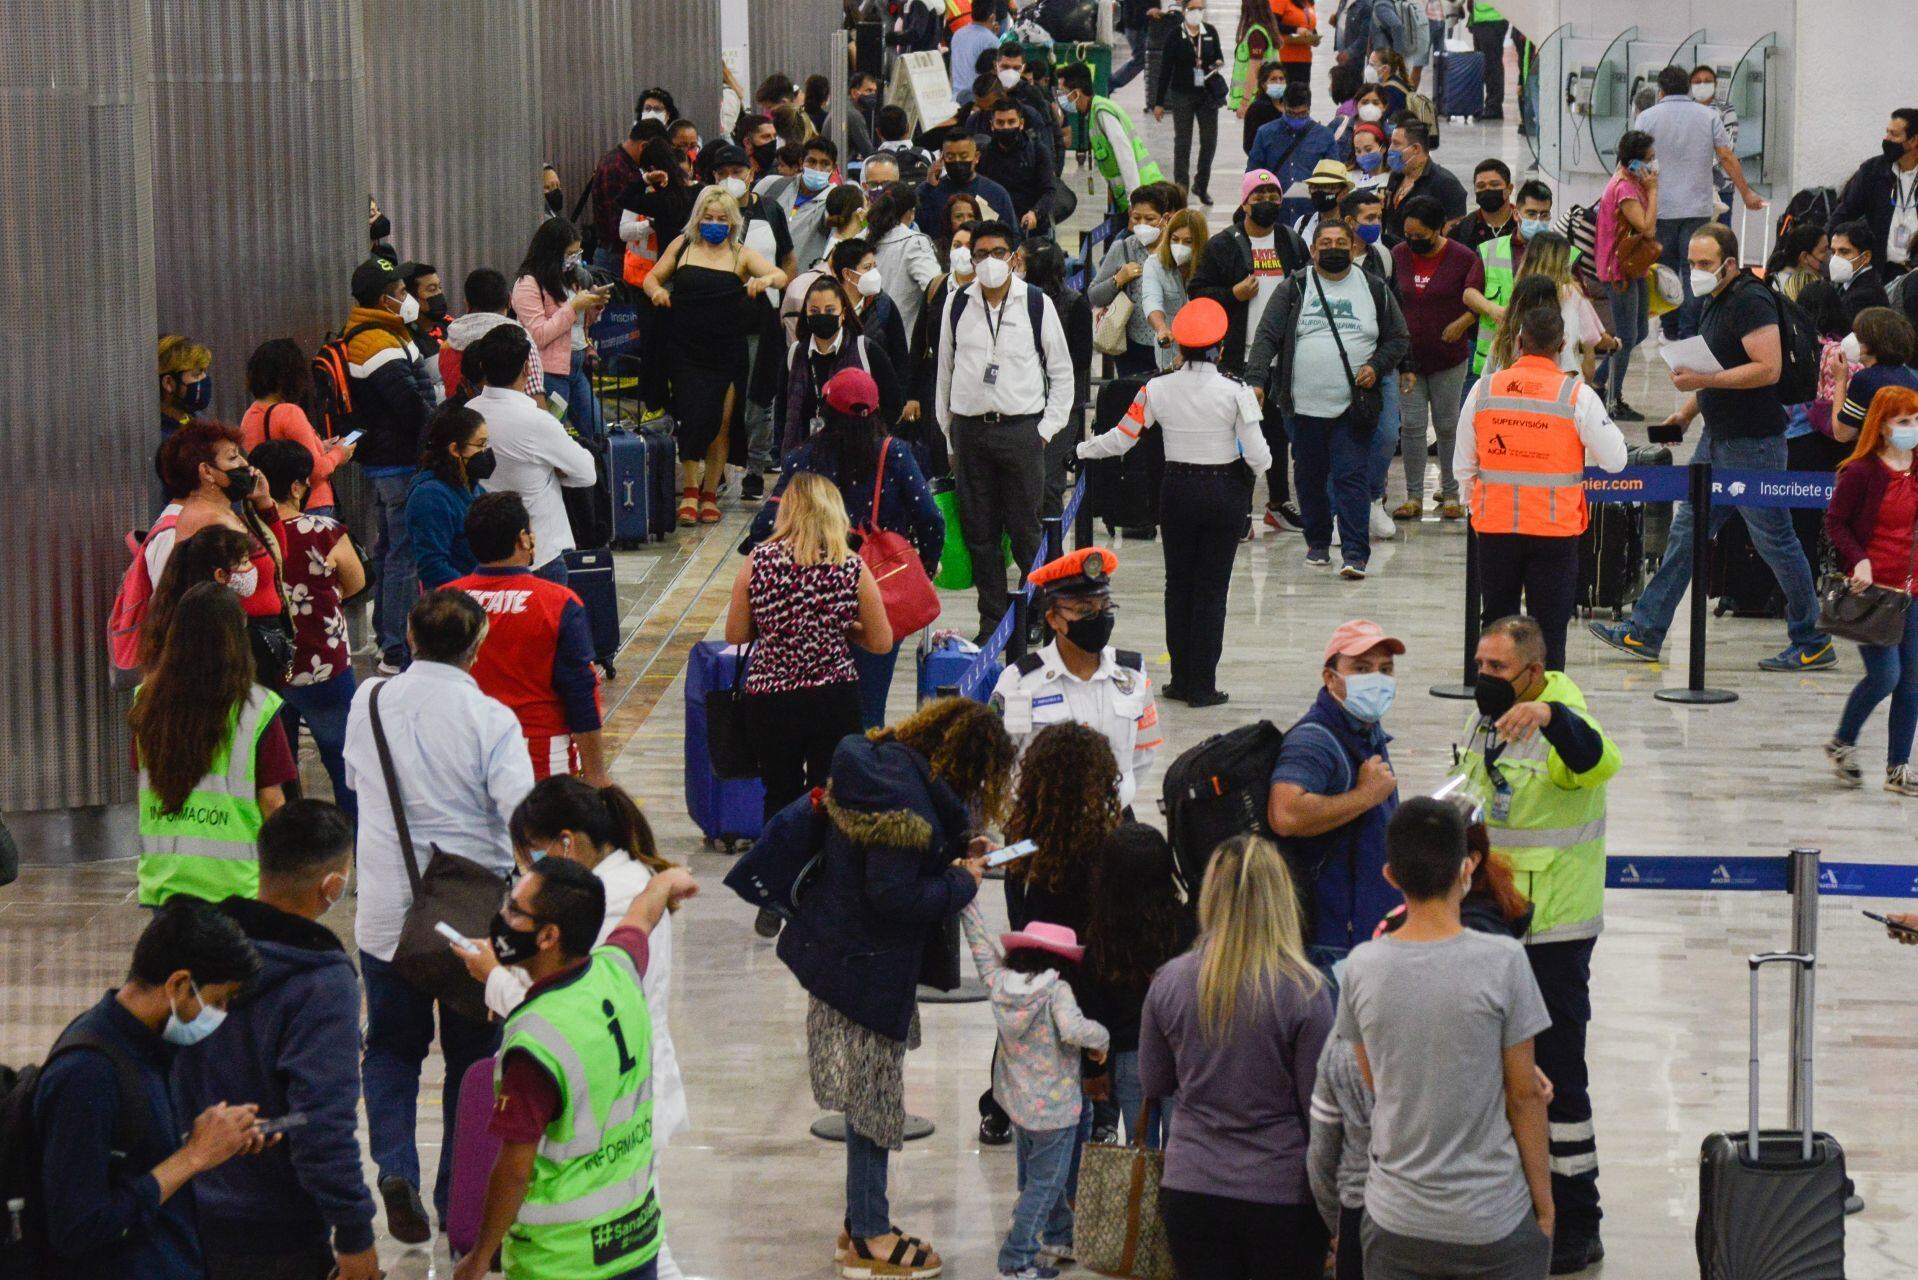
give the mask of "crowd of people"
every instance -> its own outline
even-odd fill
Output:
[[[1198,1],[1120,6],[1131,54],[1105,85],[993,0],[970,0],[930,34],[948,54],[954,117],[916,121],[860,73],[837,109],[826,76],[766,78],[722,137],[704,138],[663,87],[646,88],[573,209],[550,166],[518,269],[468,271],[458,315],[437,267],[400,256],[376,201],[340,331],[316,354],[277,336],[250,353],[240,423],[212,420],[211,352],[187,335],[160,339],[156,514],[116,603],[115,672],[129,682],[145,925],[125,981],[62,1033],[32,1093],[40,1188],[14,1229],[78,1276],[374,1278],[376,1217],[402,1246],[455,1238],[456,1276],[675,1278],[655,1151],[691,1125],[668,1021],[673,911],[699,890],[610,775],[594,619],[569,570],[611,465],[597,325],[616,301],[634,306],[637,412],[673,433],[677,526],[696,530],[754,503],[723,635],[753,653],[741,693],[769,830],[805,830],[817,850],[802,909],[760,922],[807,996],[807,1066],[815,1102],[846,1117],[840,1275],[926,1280],[947,1261],[891,1220],[888,1159],[905,1141],[904,1055],[920,1041],[916,991],[966,943],[998,1028],[979,1138],[1016,1147],[1017,1204],[995,1263],[1000,1280],[1044,1280],[1072,1262],[1083,1150],[1119,1138],[1165,1149],[1158,1215],[1181,1279],[1571,1275],[1602,1259],[1597,1146],[1585,1059],[1592,957],[1603,922],[1606,790],[1623,761],[1566,669],[1589,467],[1625,467],[1626,375],[1659,293],[1666,339],[1702,338],[1718,370],[1675,369],[1667,441],[1702,419],[1695,458],[1735,469],[1838,471],[1829,513],[1741,512],[1784,597],[1790,644],[1765,670],[1835,666],[1812,569],[1824,545],[1853,592],[1911,592],[1918,555],[1918,289],[1904,288],[1917,221],[1918,110],[1900,110],[1823,225],[1796,222],[1760,274],[1717,214],[1728,193],[1756,209],[1712,68],[1666,67],[1591,209],[1562,210],[1550,186],[1487,157],[1464,180],[1441,163],[1427,72],[1447,6],[1348,0],[1324,32],[1310,4],[1246,4],[1229,44]],[[1366,579],[1374,545],[1428,512],[1472,524],[1483,592],[1476,686],[1447,798],[1400,798],[1385,728],[1404,642],[1361,618],[1329,635],[1316,694],[1262,766],[1257,822],[1214,848],[1183,848],[1133,817],[1165,741],[1157,698],[1215,707],[1234,561],[1257,527],[1302,535],[1304,568]],[[1086,546],[1026,574],[1078,468],[1125,456],[1151,431],[1164,456],[1157,520],[1171,680],[1156,688],[1141,652],[1114,646],[1113,551]],[[906,610],[896,577],[927,581],[969,557],[983,643],[1026,590],[1043,644],[1005,668],[985,701],[938,697],[887,723]],[[1825,753],[1842,784],[1860,786],[1859,728],[1890,698],[1889,791],[1918,795],[1918,622],[1874,644]],[[1656,661],[1708,529],[1681,503],[1657,571],[1625,621],[1591,628],[1612,649]],[[1503,115],[1506,20],[1476,2],[1460,14],[1487,60],[1484,120]],[[1221,110],[1241,118],[1246,164],[1227,224],[1210,221]],[[1170,178],[1110,90],[1143,73],[1149,113],[1175,121]],[[1061,176],[1076,139],[1105,214],[1077,253],[1062,238],[1081,198]],[[436,1040],[445,1065],[436,1171],[422,1168],[421,1070]],[[1097,329],[1114,378],[1139,380],[1119,414],[1088,429]],[[1010,931],[994,937],[977,902],[989,865],[1004,865]],[[301,794],[300,726],[332,785],[330,802]],[[356,962],[321,919],[353,888]],[[496,1105],[462,1115],[469,1070]],[[1315,114],[1314,66],[1328,67],[1329,118]],[[477,1160],[477,1201],[453,1200]]]

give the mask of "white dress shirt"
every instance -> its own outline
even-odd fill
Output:
[[[1250,388],[1220,372],[1215,364],[1191,361],[1180,369],[1151,378],[1140,390],[1129,409],[1112,429],[1076,447],[1080,458],[1118,457],[1131,450],[1144,428],[1155,425],[1162,427],[1166,461],[1202,465],[1223,465],[1242,459],[1257,473],[1265,473],[1273,461],[1261,428],[1262,411]]]
[[[1022,755],[1034,735],[1050,724],[1072,722],[1092,727],[1106,737],[1120,769],[1119,802],[1123,808],[1134,804],[1141,776],[1147,773],[1164,740],[1149,676],[1142,671],[1120,666],[1112,645],[1101,651],[1099,667],[1089,679],[1080,679],[1065,666],[1055,641],[1038,649],[1023,665],[1033,668],[1028,673],[1017,662],[1003,670],[991,695]]]
[[[533,786],[532,767],[519,723],[511,709],[482,693],[470,674],[456,667],[416,659],[402,675],[358,686],[349,714],[344,752],[347,780],[361,799],[357,844],[358,904],[354,933],[361,951],[390,962],[413,898],[371,725],[369,706],[372,690],[383,687],[380,710],[419,868],[423,874],[434,845],[506,874],[514,864],[506,820]]]
[[[1581,379],[1573,400],[1574,424],[1586,452],[1587,463],[1608,472],[1616,472],[1624,468],[1628,460],[1628,448],[1621,431],[1608,416],[1602,397]],[[1459,416],[1455,440],[1454,475],[1460,485],[1468,487],[1479,471],[1476,446],[1475,415],[1483,399],[1489,392],[1492,377],[1489,373],[1479,379]]]
[[[976,280],[963,290],[969,300],[955,330],[950,314],[958,293],[950,293],[940,323],[936,405],[939,424],[950,440],[953,416],[1040,415],[1039,436],[1048,441],[1066,424],[1074,394],[1074,367],[1062,325],[1050,298],[1042,298],[1043,359],[1031,328],[1024,280],[1012,277],[1001,305],[994,307],[985,301],[982,286]],[[997,377],[988,384],[987,371],[995,365]]]
[[[489,492],[514,492],[522,498],[529,513],[536,564],[545,565],[576,546],[560,488],[588,487],[598,482],[594,456],[567,433],[562,423],[525,393],[506,388],[486,387],[469,404],[488,424],[491,448],[497,460],[496,470],[485,486]]]

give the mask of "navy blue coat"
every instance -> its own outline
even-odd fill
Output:
[[[949,865],[965,853],[970,825],[965,805],[949,786],[933,778],[926,758],[897,742],[874,744],[860,735],[843,738],[833,757],[827,801],[829,824],[821,867],[802,900],[798,915],[782,933],[776,951],[807,991],[849,1019],[896,1041],[907,1040],[926,944],[975,897],[977,887],[968,871]]]

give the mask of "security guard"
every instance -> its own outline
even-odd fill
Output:
[[[1262,430],[1262,408],[1244,383],[1220,372],[1216,362],[1228,328],[1228,316],[1218,300],[1203,298],[1186,303],[1173,318],[1172,338],[1179,351],[1180,366],[1147,382],[1116,427],[1076,447],[1079,458],[1115,457],[1130,451],[1146,428],[1156,425],[1162,429],[1166,464],[1161,490],[1162,547],[1165,564],[1165,624],[1172,675],[1165,695],[1198,708],[1225,703],[1229,696],[1215,687],[1232,569],[1238,546],[1246,537],[1255,478],[1269,468],[1273,460]]]
[[[605,888],[584,865],[554,856],[520,879],[494,919],[488,941],[500,963],[521,968],[534,980],[525,999],[506,1020],[495,1068],[496,1106],[488,1128],[503,1143],[488,1183],[479,1237],[454,1271],[455,1280],[481,1280],[503,1244],[503,1270],[510,1280],[635,1280],[652,1276],[661,1241],[652,1135],[651,1022],[641,984],[649,956],[648,935],[672,905],[698,891],[690,873],[675,867],[651,879],[601,945],[593,946],[605,917]]]
[[[1109,98],[1095,95],[1090,67],[1080,62],[1066,66],[1057,77],[1062,92],[1059,104],[1085,118],[1087,144],[1097,169],[1108,185],[1111,205],[1121,216],[1129,210],[1129,193],[1144,185],[1163,181],[1162,171],[1152,158],[1125,110]]]
[[[1553,1025],[1535,1039],[1536,1065],[1552,1083],[1554,1094],[1549,1106],[1551,1178],[1556,1215],[1552,1275],[1581,1271],[1604,1256],[1599,1237],[1598,1165],[1585,1054],[1591,956],[1602,924],[1606,855],[1607,784],[1620,768],[1620,753],[1587,709],[1583,693],[1562,671],[1548,670],[1539,625],[1528,617],[1505,617],[1486,626],[1477,648],[1476,710],[1469,719],[1456,773],[1467,778],[1482,800],[1492,851],[1509,862],[1518,889],[1534,905],[1525,948]]]
[[[1133,805],[1140,771],[1147,767],[1163,742],[1155,703],[1141,653],[1112,649],[1108,644],[1114,625],[1116,607],[1110,599],[1109,576],[1118,566],[1117,556],[1104,548],[1088,547],[1055,559],[1033,571],[1028,580],[1043,591],[1044,618],[1055,639],[1002,672],[990,700],[1003,716],[1006,729],[1023,746],[1035,732],[1053,723],[1076,722],[1095,728],[1108,738],[1120,770],[1120,804]]]
[[[1557,358],[1566,336],[1559,308],[1539,304],[1517,318],[1520,358],[1476,386],[1459,423],[1453,470],[1469,496],[1472,527],[1477,536],[1484,622],[1519,613],[1522,592],[1526,611],[1543,629],[1547,670],[1564,668],[1566,631],[1576,605],[1580,542],[1589,520],[1582,474],[1588,457],[1607,472],[1623,468],[1629,455],[1622,433],[1609,418],[1601,395],[1574,373],[1563,371]]]

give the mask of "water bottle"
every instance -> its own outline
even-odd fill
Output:
[[[26,1204],[23,1198],[11,1198],[5,1203],[9,1220],[7,1242],[15,1246],[25,1243],[23,1219]]]

